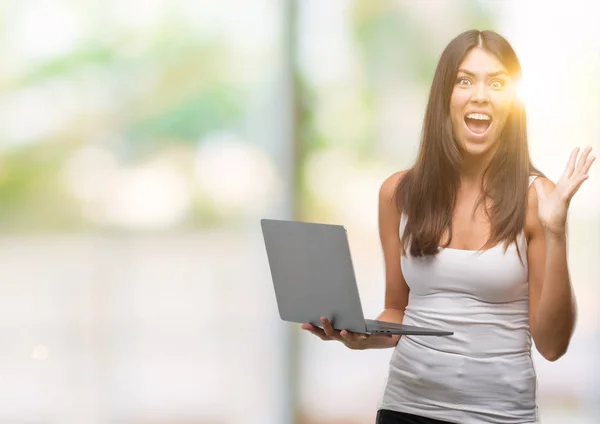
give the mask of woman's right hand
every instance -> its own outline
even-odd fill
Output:
[[[396,344],[398,336],[383,334],[368,334],[356,333],[345,330],[334,330],[329,321],[326,317],[321,317],[322,329],[311,324],[302,324],[301,329],[308,331],[321,339],[326,341],[335,340],[342,342],[347,347],[354,350],[362,350],[374,347],[380,348],[383,347],[391,347]]]

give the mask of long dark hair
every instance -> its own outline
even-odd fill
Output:
[[[398,185],[396,195],[396,204],[408,219],[402,237],[403,254],[409,251],[412,256],[434,255],[438,253],[442,236],[447,229],[449,236],[445,248],[452,242],[452,218],[460,176],[462,156],[454,139],[449,111],[450,100],[460,64],[469,52],[476,47],[482,48],[496,57],[505,67],[511,77],[517,80],[521,78],[521,67],[516,54],[506,39],[492,31],[469,30],[463,33],[452,40],[442,53],[433,79],[424,121],[417,160],[404,176]],[[516,243],[519,234],[523,229],[527,204],[528,178],[531,174],[542,175],[532,164],[529,156],[525,109],[519,102],[514,102],[502,132],[498,147],[485,171],[481,189],[482,193],[475,205],[475,210],[482,202],[491,226],[490,236],[482,250],[504,241],[506,249],[512,241]]]

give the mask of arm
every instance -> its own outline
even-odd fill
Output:
[[[573,196],[589,177],[588,172],[595,159],[590,153],[592,147],[587,147],[579,158],[579,147],[573,150],[563,174],[556,185],[544,178],[537,178],[533,183],[535,190],[529,190],[526,220],[525,226],[530,236],[528,247],[530,298],[530,309],[529,314],[531,334],[539,352],[549,361],[555,361],[566,353],[574,330],[576,318],[576,309],[575,300],[570,280],[567,259],[567,246],[566,227],[568,207]]]
[[[385,305],[384,310],[377,318],[381,320],[401,324],[404,317],[404,309],[408,301],[408,289],[400,268],[400,216],[395,201],[396,187],[405,172],[397,172],[384,181],[379,191],[379,234],[385,262]],[[346,330],[339,331],[333,329],[326,317],[322,317],[323,330],[310,324],[303,324],[302,329],[306,330],[323,340],[339,340],[351,349],[361,350],[366,349],[384,349],[396,346],[400,339],[400,335],[376,334],[360,334],[352,333]]]
[[[385,294],[384,311],[376,318],[379,320],[401,324],[403,320],[405,308],[408,302],[409,289],[403,276],[400,264],[401,245],[399,233],[400,221],[400,215],[395,202],[395,190],[405,171],[394,174],[384,181],[379,192],[379,234],[384,256],[385,268]],[[397,344],[401,336],[394,334],[384,347],[392,347]]]
[[[378,316],[379,320],[397,323],[403,323],[404,311],[408,301],[408,287],[401,272],[400,261],[400,246],[399,232],[400,216],[395,203],[395,195],[396,187],[405,172],[398,172],[386,179],[379,190],[379,232],[385,260],[385,302],[384,311]],[[323,330],[310,324],[303,324],[301,328],[310,332],[323,340],[336,340],[340,341],[350,348],[355,350],[393,348],[398,342],[401,335],[373,334],[369,335],[352,333],[345,330],[334,330],[326,317],[322,317]]]
[[[529,192],[528,201],[529,206],[526,222],[526,230],[529,234],[528,253],[529,275],[529,317],[531,333],[537,349],[544,358],[550,361],[555,361],[566,353],[574,330],[576,318],[576,304],[570,280],[567,259],[567,242],[566,231],[556,234],[545,230],[538,217],[538,200],[536,190],[532,187]],[[539,178],[545,192],[550,192],[555,189],[555,185],[547,179]]]

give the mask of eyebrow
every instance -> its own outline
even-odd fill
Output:
[[[498,71],[497,71],[490,73],[487,74],[488,77],[493,77],[501,75],[508,75],[507,72],[500,70]],[[476,75],[477,74],[462,68],[458,70],[459,74],[461,72],[470,76],[475,77]]]

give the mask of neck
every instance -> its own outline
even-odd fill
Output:
[[[481,184],[485,170],[491,161],[494,152],[488,152],[487,154],[474,156],[463,153],[462,159],[463,158],[460,176],[461,186],[466,187],[479,187]]]

